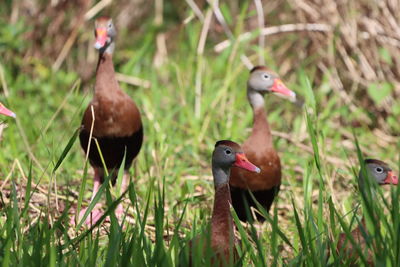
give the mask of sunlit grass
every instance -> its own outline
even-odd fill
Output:
[[[91,228],[83,228],[70,225],[70,219],[76,210],[89,205],[93,174],[89,167],[85,169],[85,157],[74,135],[80,125],[81,116],[91,97],[92,82],[82,87],[76,72],[54,71],[38,62],[34,63],[35,76],[13,69],[21,63],[20,57],[11,63],[0,60],[5,75],[2,84],[7,87],[9,95],[0,99],[19,115],[17,120],[3,119],[7,125],[2,134],[0,161],[1,186],[0,213],[0,260],[4,266],[41,264],[50,266],[61,265],[98,265],[173,266],[179,263],[179,253],[189,240],[206,230],[210,218],[214,192],[210,169],[211,153],[217,140],[228,138],[242,143],[249,134],[252,121],[252,113],[246,97],[246,82],[248,71],[240,60],[240,54],[257,49],[251,42],[237,44],[219,54],[213,53],[211,44],[207,44],[204,56],[196,54],[202,24],[192,20],[176,38],[176,46],[164,65],[157,68],[153,66],[155,31],[149,30],[134,47],[139,48],[134,51],[128,47],[117,47],[115,61],[117,71],[129,75],[133,75],[152,82],[150,88],[135,88],[126,84],[120,85],[136,101],[142,113],[145,137],[144,144],[131,173],[133,183],[121,198],[106,182],[90,207],[98,201],[105,204],[105,216],[110,215],[110,222],[97,224]],[[382,139],[366,126],[355,129],[348,122],[369,111],[361,107],[353,111],[329,86],[326,80],[319,87],[313,84],[313,70],[301,69],[283,78],[305,103],[303,107],[272,95],[266,95],[266,105],[269,121],[275,134],[274,141],[283,164],[283,183],[279,196],[264,225],[237,225],[242,246],[240,250],[241,260],[244,266],[294,265],[321,266],[328,264],[341,265],[343,261],[350,263],[345,254],[336,253],[337,235],[342,232],[348,233],[358,224],[357,213],[372,217],[370,210],[378,212],[381,223],[371,225],[376,237],[369,243],[380,263],[398,265],[400,252],[398,190],[392,190],[389,198],[380,193],[377,197],[388,201],[366,201],[361,212],[354,212],[361,201],[355,188],[358,169],[363,155],[383,159],[395,168],[399,147]],[[128,214],[121,226],[112,212],[121,200]],[[267,52],[267,64],[279,72],[279,62],[274,62]],[[240,33],[243,27],[238,23],[234,32]],[[201,94],[196,94],[196,81],[201,88]],[[197,261],[205,266],[211,262],[202,262],[198,254]]]

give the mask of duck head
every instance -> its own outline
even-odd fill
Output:
[[[260,169],[249,161],[246,157],[241,147],[236,143],[232,141],[226,140],[222,140],[215,143],[215,148],[212,155],[212,166],[215,186],[226,184],[229,182],[229,176],[231,167],[237,167],[248,170],[248,171],[260,173]]]
[[[100,17],[95,20],[95,31],[96,43],[95,41],[94,47],[101,52],[112,53],[114,49],[114,40],[116,36],[116,30],[111,18],[104,16]]]
[[[16,118],[16,114],[10,110],[5,107],[1,102],[0,105],[0,114],[8,116],[15,118]]]
[[[364,162],[366,169],[366,171],[370,177],[374,179],[378,184],[379,185],[387,185],[385,184],[397,185],[398,183],[398,178],[393,172],[391,168],[385,162],[375,159],[366,159]],[[363,175],[362,170],[361,169],[359,175],[361,182],[365,180],[364,173]]]
[[[250,76],[248,80],[247,87],[247,94],[250,102],[253,107],[263,106],[264,102],[263,95],[267,93],[274,93],[280,96],[287,97],[292,101],[296,101],[296,94],[292,91],[287,88],[277,74],[271,71],[265,66],[255,66],[250,72]]]

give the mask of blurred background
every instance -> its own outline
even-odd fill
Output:
[[[6,153],[0,156],[5,171],[6,161],[17,157],[36,162],[42,173],[45,168],[44,160],[57,157],[70,136],[80,124],[80,115],[90,99],[98,51],[93,49],[94,33],[94,18],[103,15],[112,16],[118,31],[114,61],[120,84],[140,105],[146,121],[148,143],[163,143],[170,132],[183,134],[167,142],[171,145],[184,146],[182,159],[186,153],[193,156],[195,166],[210,148],[215,141],[223,136],[244,140],[243,129],[251,126],[251,115],[245,96],[245,86],[248,70],[252,65],[265,64],[277,72],[289,87],[298,94],[299,102],[296,106],[275,97],[267,97],[269,114],[278,147],[289,149],[286,142],[297,144],[299,149],[308,149],[308,136],[303,119],[298,116],[303,102],[311,113],[318,114],[316,127],[327,154],[336,155],[338,147],[344,148],[342,157],[353,157],[346,150],[354,151],[352,130],[359,129],[360,141],[372,155],[389,155],[390,160],[395,164],[398,147],[400,104],[398,100],[400,92],[400,71],[399,50],[400,42],[399,1],[306,0],[236,1],[186,0],[156,1],[134,0],[119,1],[63,0],[42,1],[38,0],[4,0],[0,5],[0,75],[3,93],[0,99],[19,115],[18,123],[7,125],[12,128],[4,133],[11,135],[6,143],[0,143]],[[82,162],[79,146],[75,146],[66,165],[67,170],[76,169],[77,163]],[[347,159],[337,159],[330,162],[346,164]],[[170,114],[171,121],[163,120],[161,114]],[[14,135],[13,127],[17,127],[20,135]],[[210,107],[219,107],[211,112]],[[227,123],[222,123],[228,117]]]
[[[35,80],[50,76],[59,70],[70,76],[80,77],[84,88],[93,76],[96,59],[96,51],[92,49],[94,17],[107,14],[113,18],[119,32],[115,64],[123,66],[138,50],[152,57],[153,71],[181,53],[179,42],[193,42],[185,29],[194,24],[211,23],[207,29],[206,43],[202,54],[213,56],[223,53],[229,44],[225,40],[242,40],[236,45],[247,48],[242,50],[256,65],[259,53],[271,59],[276,70],[284,77],[293,77],[300,69],[306,70],[316,88],[326,81],[326,90],[337,95],[353,112],[359,107],[365,107],[367,113],[343,122],[352,124],[356,127],[361,123],[367,123],[372,129],[379,128],[392,135],[399,134],[398,117],[400,113],[400,106],[392,104],[399,95],[399,60],[397,56],[400,47],[399,2],[394,0],[380,1],[279,0],[275,1],[214,1],[225,21],[226,26],[212,14],[210,21],[206,17],[211,1],[195,0],[150,1],[140,0],[126,1],[54,0],[50,1],[30,0],[4,0],[1,5],[0,54],[3,66],[10,74],[27,75]],[[260,34],[265,36],[264,47],[257,45]],[[137,63],[136,73],[146,66]],[[130,79],[136,85],[142,85],[140,80]],[[258,19],[261,12],[263,16],[262,25]],[[256,2],[260,2],[262,8],[257,10]],[[225,28],[231,29],[231,37]],[[154,39],[149,39],[150,32]]]

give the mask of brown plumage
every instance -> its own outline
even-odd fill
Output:
[[[115,73],[111,55],[107,54],[103,54],[99,59],[96,75],[95,94],[93,99],[85,111],[82,122],[82,130],[80,135],[81,145],[86,153],[92,122],[92,106],[95,114],[95,121],[93,131],[93,135],[99,143],[107,168],[111,170],[119,167],[122,161],[124,154],[125,146],[127,149],[125,169],[128,169],[141,148],[143,136],[143,131],[140,114],[139,110],[133,100],[124,92],[120,89],[115,77]],[[91,142],[91,146],[89,155],[89,159],[93,167],[104,168],[97,148],[95,142]]]
[[[338,240],[337,247],[337,251],[339,254],[342,249],[346,255],[346,257],[350,258],[352,260],[352,264],[354,264],[358,258],[358,253],[355,247],[354,248],[351,242],[347,237],[345,233],[341,233]],[[363,218],[359,226],[357,227],[350,233],[352,237],[357,244],[361,249],[362,252],[365,252],[367,247],[365,238],[364,237],[366,233],[366,229],[365,219]],[[366,257],[367,261],[368,264],[373,265],[373,254],[371,250],[368,250],[367,253]]]
[[[211,221],[211,247],[217,255],[218,259],[221,263],[230,263],[237,260],[237,252],[235,246],[237,244],[237,240],[234,233],[234,224],[233,220],[231,216],[230,208],[231,200],[228,183],[215,188],[215,196],[212,216]]]
[[[253,110],[253,126],[251,134],[242,147],[248,159],[261,168],[261,173],[249,173],[237,168],[232,169],[230,180],[230,184],[232,200],[232,204],[239,218],[243,221],[248,220],[246,209],[250,210],[249,207],[257,207],[256,204],[248,191],[250,190],[258,202],[262,205],[265,210],[269,211],[275,196],[279,190],[281,182],[281,166],[280,159],[274,147],[270,127],[267,120],[267,116],[264,105],[264,94],[271,92],[290,97],[295,99],[295,94],[284,86],[284,85],[277,75],[263,66],[256,66],[251,70],[249,80],[247,86],[247,95]],[[263,221],[263,217],[257,215],[258,220]]]
[[[215,256],[211,259],[212,265],[221,266],[232,266],[238,259],[235,245],[237,241],[234,234],[234,223],[230,211],[231,199],[229,185],[229,174],[232,166],[236,166],[252,172],[259,172],[260,169],[247,160],[241,148],[237,143],[227,140],[223,140],[216,143],[212,158],[212,169],[214,180],[215,192],[214,203],[211,221],[211,230],[204,235],[199,236],[189,242],[189,262],[181,257],[181,266],[187,265],[191,266],[193,262],[192,256],[193,250],[198,251],[199,245],[202,254],[207,247],[211,249]],[[212,234],[208,240],[208,234]],[[210,242],[209,246],[206,241]]]
[[[262,66],[258,65],[259,66],[255,66],[250,70],[250,74],[256,71],[264,71],[272,73],[272,71],[268,68],[266,66]],[[275,72],[274,74],[276,75]]]
[[[115,73],[112,59],[112,55],[114,48],[114,40],[116,33],[114,26],[111,19],[107,17],[102,17],[97,19],[95,24],[96,30],[96,39],[95,48],[99,50],[99,58],[96,73],[95,91],[93,99],[85,111],[82,122],[82,129],[79,137],[83,150],[87,153],[91,129],[93,124],[92,138],[89,150],[89,160],[95,172],[94,182],[93,197],[97,192],[101,184],[104,180],[105,174],[104,166],[99,153],[95,140],[98,142],[108,173],[112,173],[112,180],[114,184],[116,176],[125,154],[125,164],[124,168],[125,172],[122,184],[122,191],[126,190],[128,183],[128,172],[133,160],[139,152],[142,144],[143,136],[143,131],[140,113],[135,103],[126,93],[121,90],[115,77]],[[94,222],[98,220],[102,214],[97,208],[92,213],[92,217],[85,222],[89,223],[91,219]],[[116,211],[118,217],[123,213],[121,204]],[[93,111],[95,119],[93,123]]]
[[[388,184],[393,185],[397,185],[399,179],[393,173],[392,169],[385,162],[375,159],[366,159],[364,162],[366,170],[368,177],[373,178],[375,182],[379,185],[384,185]],[[352,260],[353,265],[359,257],[357,249],[353,246],[351,242],[347,237],[345,233],[340,233],[336,249],[338,253],[343,252],[346,256],[348,258]],[[361,249],[362,252],[365,253],[367,248],[367,242],[364,237],[369,234],[366,225],[365,218],[363,218],[358,226],[350,233],[352,237],[357,244]],[[368,183],[364,182],[367,177],[365,177],[360,169],[359,178],[359,182],[360,190],[365,190]],[[368,249],[365,256],[368,264],[373,266],[374,262],[374,258],[373,251]],[[379,218],[377,218],[377,222],[379,222]]]

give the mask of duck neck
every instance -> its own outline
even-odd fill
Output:
[[[214,185],[216,189],[217,188],[228,183],[229,181],[230,172],[230,168],[225,168],[217,167],[217,163],[216,163],[213,158],[212,165],[212,172],[214,181]]]
[[[253,110],[253,126],[251,135],[253,138],[257,137],[264,139],[266,139],[268,143],[272,146],[272,138],[269,124],[267,120],[266,110],[264,105],[265,103],[263,95],[260,93],[249,89],[247,95]]]
[[[234,244],[234,226],[233,221],[230,210],[231,200],[229,185],[228,183],[224,183],[226,184],[221,184],[215,187],[215,193],[214,204],[211,222],[212,240],[212,244],[222,246],[228,247],[229,244]]]
[[[105,92],[109,92],[115,90],[119,88],[117,81],[115,77],[115,72],[112,57],[112,53],[107,53],[107,49],[105,52],[100,52],[99,54],[99,58],[96,70],[95,95],[96,94],[102,94]]]
[[[366,217],[362,217],[362,224],[364,228],[370,230],[368,231],[373,230],[372,224],[376,226],[374,227],[379,227],[379,214],[380,214],[375,208],[371,209],[366,208],[369,206],[374,202],[378,202],[379,200],[379,193],[377,192],[378,188],[375,184],[376,188],[374,188],[374,185],[370,185],[370,187],[364,186],[366,185],[361,185],[360,188],[361,194],[362,208],[364,209],[363,213],[366,214],[368,211],[369,215],[368,224],[366,223],[367,221]],[[378,208],[381,205],[377,205]]]
[[[366,208],[374,202],[379,201],[378,191],[378,185],[372,183],[375,181],[369,180],[370,184],[368,184],[363,178],[359,178],[359,190],[361,194],[361,199],[363,211],[364,214],[371,212],[368,216],[368,219],[363,216],[360,225],[362,227],[371,234],[374,234],[375,230],[379,229],[380,226],[379,221],[379,214],[375,208],[371,209]]]

